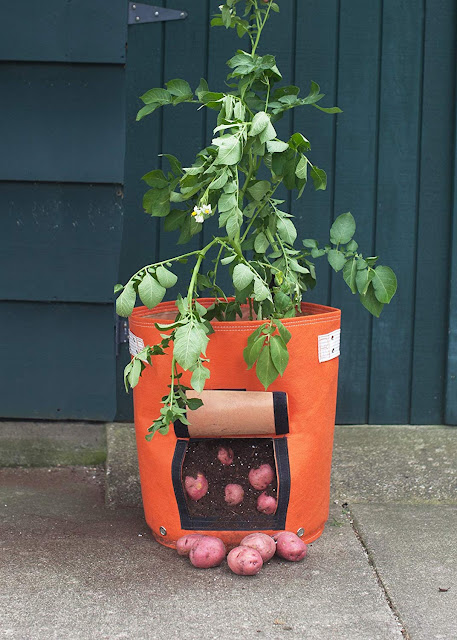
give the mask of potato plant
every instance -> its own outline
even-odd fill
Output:
[[[298,239],[293,217],[276,193],[281,184],[301,199],[309,180],[316,190],[325,190],[327,182],[326,172],[312,161],[311,141],[298,131],[283,140],[278,137],[276,124],[290,109],[315,108],[326,114],[340,114],[340,108],[320,105],[323,95],[318,84],[312,81],[308,94],[301,98],[299,87],[285,83],[273,55],[259,53],[261,34],[270,15],[279,11],[278,3],[255,0],[226,0],[212,21],[212,26],[234,29],[240,38],[247,38],[247,50],[239,50],[227,62],[229,70],[224,91],[213,91],[203,78],[194,90],[184,79],[171,79],[161,88],[153,88],[140,97],[144,104],[137,116],[138,121],[163,107],[185,108],[184,103],[217,112],[217,123],[210,143],[198,152],[192,165],[185,168],[175,156],[162,154],[169,164],[169,171],[155,169],[142,176],[148,187],[143,202],[145,211],[152,216],[162,218],[164,231],[179,231],[178,244],[184,244],[200,232],[208,219],[217,216],[220,233],[209,241],[203,248],[144,266],[123,285],[115,285],[117,314],[127,317],[131,314],[138,296],[143,304],[152,309],[163,300],[166,290],[178,282],[172,266],[177,262],[193,261],[190,280],[177,298],[177,313],[174,323],[157,325],[161,333],[161,343],[147,346],[126,366],[124,378],[127,389],[136,385],[144,368],[152,364],[152,358],[172,349],[171,380],[160,413],[149,429],[148,440],[157,432],[167,434],[170,423],[177,419],[186,424],[186,409],[197,409],[202,401],[187,398],[181,379],[183,370],[192,372],[190,385],[200,393],[210,375],[206,350],[212,329],[211,319],[235,321],[243,304],[248,306],[250,319],[263,321],[249,338],[243,355],[247,366],[254,369],[265,390],[286,370],[289,356],[287,346],[290,334],[281,320],[300,314],[303,295],[316,284],[315,259],[326,257],[331,267],[342,275],[352,294],[357,294],[363,306],[377,317],[395,293],[397,284],[394,272],[387,266],[378,265],[378,257],[364,256],[355,239],[356,224],[351,212],[339,214],[330,229],[329,241],[321,245],[317,239]],[[223,291],[217,282],[222,268],[229,269],[234,291]],[[199,303],[198,298],[204,291],[216,300],[208,309]]]

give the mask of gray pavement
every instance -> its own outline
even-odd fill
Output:
[[[119,506],[123,493],[112,488],[111,496],[119,500],[116,510],[105,506],[104,467],[0,469],[0,637],[16,640],[84,639],[214,639],[223,637],[320,640],[457,640],[457,498],[455,490],[457,429],[438,427],[340,427],[336,435],[330,518],[323,536],[310,546],[308,558],[297,565],[274,559],[255,577],[245,578],[230,573],[226,565],[210,570],[196,570],[183,558],[152,540],[140,508]],[[109,468],[120,482],[122,476],[108,447]],[[131,461],[125,467],[134,486]]]

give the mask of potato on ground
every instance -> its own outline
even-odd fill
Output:
[[[240,546],[246,546],[257,550],[261,555],[263,562],[266,562],[272,558],[276,550],[276,544],[272,537],[266,534],[258,532],[260,533],[253,533],[248,535],[240,541]]]
[[[233,506],[240,504],[243,500],[244,496],[244,490],[242,486],[238,484],[227,484],[225,488],[225,501],[228,505]]]
[[[188,534],[181,537],[177,540],[176,547],[177,553],[182,556],[188,556],[192,547],[199,539],[203,537],[203,534]]]
[[[295,533],[283,531],[272,537],[276,540],[276,554],[286,560],[295,562],[303,559],[307,554],[307,546]]]
[[[251,469],[249,473],[249,481],[253,488],[257,490],[262,490],[266,489],[269,484],[273,481],[274,476],[274,472],[272,468],[269,464],[264,464],[259,467],[255,469]]]
[[[203,536],[190,548],[189,559],[193,566],[204,569],[219,566],[222,562],[226,555],[226,549],[224,544],[221,539],[211,536]]]
[[[198,472],[196,478],[191,476],[186,476],[184,483],[185,489],[192,501],[197,501],[203,497],[207,493],[208,489],[208,482],[206,478],[202,472]]]
[[[277,502],[275,498],[271,496],[268,496],[265,491],[257,498],[257,509],[258,511],[267,515],[271,515],[275,513],[277,508]]]
[[[232,464],[234,459],[234,454],[232,448],[220,447],[217,455],[218,459],[222,464],[227,466]]]
[[[245,546],[238,546],[230,551],[227,557],[229,567],[236,575],[254,575],[258,573],[263,565],[262,555],[255,549]]]

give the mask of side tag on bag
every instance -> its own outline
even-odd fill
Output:
[[[136,336],[130,331],[129,332],[129,351],[132,356],[134,356],[144,349],[145,345],[144,346],[144,341],[140,338]]]
[[[318,354],[319,362],[323,362],[328,361],[339,356],[340,354],[340,336],[342,330],[338,329],[330,333],[321,335],[318,336]]]

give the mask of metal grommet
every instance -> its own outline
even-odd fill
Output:
[[[161,526],[159,529],[160,534],[163,536],[165,536],[167,532],[165,527]]]
[[[159,16],[159,11],[155,11],[154,14],[156,17]]]
[[[135,10],[136,9],[136,5],[134,4],[132,4],[132,9]]]
[[[303,527],[300,527],[297,532],[297,536],[302,537],[304,535],[305,531]]]
[[[137,15],[135,19],[138,23],[140,21],[140,17],[138,16]]]

